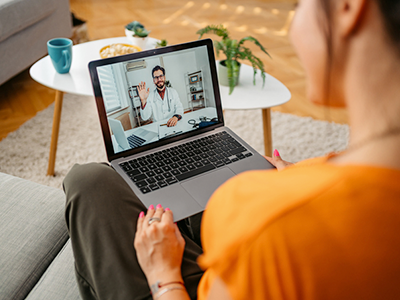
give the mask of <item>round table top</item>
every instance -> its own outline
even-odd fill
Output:
[[[253,85],[253,67],[241,63],[239,83],[234,89],[231,95],[229,95],[229,87],[220,85],[220,90],[222,105],[223,109],[241,110],[252,109],[263,109],[281,105],[287,102],[291,99],[291,94],[287,87],[274,77],[266,73],[265,85],[262,88],[262,82],[263,84],[259,69],[256,76],[256,86]],[[218,61],[217,63],[217,70],[218,68]]]
[[[89,62],[94,60],[101,59],[99,51],[103,47],[115,43],[129,43],[127,37],[117,37],[113,38],[102,39],[76,45],[73,46],[72,62],[70,72],[65,74],[60,74],[56,72],[48,55],[36,62],[30,69],[30,74],[33,79],[41,84],[53,89],[69,93],[88,96],[93,96],[93,90],[88,68]],[[256,76],[256,86],[253,85],[253,68],[242,63],[240,71],[240,76],[239,85],[235,87],[233,93],[229,96],[229,88],[225,86],[220,85],[220,90],[222,105],[223,109],[257,109],[268,108],[280,105],[290,100],[291,94],[286,86],[272,76],[266,73],[265,85],[262,89],[262,79],[258,72]],[[149,37],[145,49],[153,49],[159,40]]]
[[[81,95],[89,96],[93,96],[93,90],[88,67],[89,62],[94,60],[101,59],[100,54],[100,49],[105,46],[116,43],[124,43],[131,44],[126,37],[117,37],[115,38],[110,38],[97,40],[84,43],[73,46],[72,62],[70,72],[65,74],[60,74],[56,72],[48,55],[36,62],[30,69],[30,74],[33,79],[41,84],[50,88],[64,92]],[[158,41],[157,39],[149,37],[145,49],[153,49]]]

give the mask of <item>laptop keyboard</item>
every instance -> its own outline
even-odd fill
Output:
[[[154,153],[125,162],[120,164],[121,167],[141,191],[145,194],[153,191],[206,172],[238,161],[244,159],[253,155],[235,139],[225,131],[192,141]]]
[[[127,139],[131,148],[133,148],[141,146],[146,140],[139,137],[133,134],[132,135],[127,137]]]

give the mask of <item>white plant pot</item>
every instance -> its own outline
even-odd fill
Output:
[[[148,37],[140,38],[142,37],[134,37],[133,35],[133,31],[127,30],[125,27],[125,34],[132,45],[134,45],[140,47],[143,51],[146,47],[146,43],[147,44]]]

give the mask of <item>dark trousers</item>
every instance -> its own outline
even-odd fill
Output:
[[[138,263],[133,243],[136,230],[137,217],[141,211],[146,211],[145,207],[125,182],[112,168],[105,164],[92,163],[84,165],[75,165],[67,175],[64,181],[64,188],[66,195],[66,209],[65,216],[74,254],[76,275],[82,299],[152,299],[147,281]],[[196,299],[197,287],[203,272],[197,264],[196,259],[202,252],[200,242],[200,225],[201,215],[197,215],[188,219],[178,222],[179,227],[186,242],[185,250],[182,265],[182,276],[191,299]]]

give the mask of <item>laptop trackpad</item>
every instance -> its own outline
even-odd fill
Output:
[[[214,172],[206,174],[185,182],[180,185],[199,203],[201,207],[205,208],[208,201],[214,191],[226,181],[232,177],[236,175],[230,169],[225,167]]]

